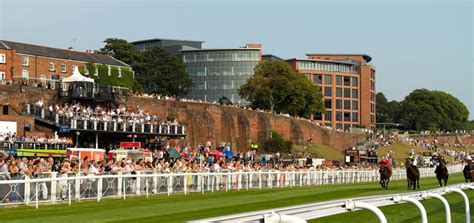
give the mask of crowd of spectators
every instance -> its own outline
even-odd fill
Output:
[[[125,123],[152,124],[168,124],[177,125],[176,120],[171,121],[159,119],[157,116],[144,111],[144,110],[137,106],[136,108],[128,108],[122,104],[118,108],[108,109],[100,105],[97,105],[93,107],[90,105],[84,105],[78,102],[70,104],[66,103],[63,105],[55,104],[50,105],[46,108],[49,112],[53,112],[57,114],[62,118],[66,118],[69,119],[74,118],[77,120],[98,121],[111,122]],[[44,107],[44,102],[40,100],[35,103],[35,108],[40,109]]]
[[[73,143],[72,138],[68,137],[49,137],[27,136],[20,136],[14,133],[7,132],[9,133],[0,133],[0,143],[15,143],[36,144],[67,144],[69,145]]]

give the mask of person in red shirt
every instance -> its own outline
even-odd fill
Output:
[[[389,159],[387,157],[383,157],[381,161],[378,163],[384,166],[389,170],[391,171],[391,168]]]

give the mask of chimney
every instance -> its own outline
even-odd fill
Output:
[[[69,47],[68,50],[71,51],[75,51],[73,47]]]
[[[88,49],[84,51],[86,52],[84,53],[89,53],[89,54],[94,52],[90,49]]]

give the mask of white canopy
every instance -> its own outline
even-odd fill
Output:
[[[63,79],[62,80],[63,83],[80,82],[89,82],[94,83],[94,79],[86,77],[80,74],[80,73],[77,67],[75,65],[73,68],[73,72],[71,76]]]

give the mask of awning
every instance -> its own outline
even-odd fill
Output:
[[[70,76],[66,78],[62,79],[63,84],[64,83],[81,82],[87,82],[94,83],[94,79],[86,77],[80,74],[80,73],[77,67],[74,67],[73,70],[73,74]]]

